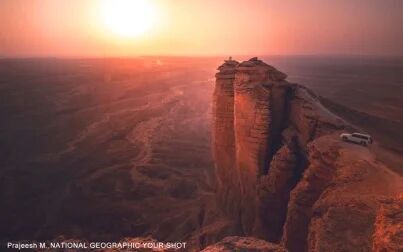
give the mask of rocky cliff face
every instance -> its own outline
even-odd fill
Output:
[[[234,118],[234,89],[235,69],[238,64],[238,62],[230,60],[225,62],[222,66],[219,67],[220,72],[216,74],[217,80],[214,92],[213,101],[213,113],[215,117],[213,132],[213,155],[216,163],[217,185],[219,193],[218,198],[224,212],[232,216],[237,216],[240,208],[238,197],[239,193],[239,185],[240,181],[239,177],[239,173],[237,169],[233,169],[235,166],[235,147]]]
[[[378,212],[376,217],[374,237],[373,238],[373,250],[377,252],[390,251],[403,251],[403,193],[398,196],[394,198],[384,199]]]
[[[382,247],[379,242],[373,245],[374,225],[380,204],[380,198],[387,196],[392,197],[403,189],[402,178],[377,162],[367,148],[341,142],[337,136],[346,126],[344,122],[326,110],[311,91],[299,85],[286,82],[286,75],[256,58],[240,63],[230,60],[218,68],[213,104],[213,116],[214,120],[213,139],[216,172],[218,183],[217,202],[220,208],[234,221],[238,235],[253,236],[272,242],[280,243],[290,251],[370,251],[372,247]],[[380,226],[388,224],[376,224]]]

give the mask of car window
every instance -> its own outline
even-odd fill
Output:
[[[368,137],[358,134],[352,134],[353,136],[358,138],[368,140]]]

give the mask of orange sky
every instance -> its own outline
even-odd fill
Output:
[[[308,54],[378,54],[403,55],[403,14],[403,1],[393,0],[278,0],[151,0],[156,7],[157,16],[154,26],[145,34],[131,38],[122,38],[107,30],[99,17],[100,0],[0,0],[0,57],[30,57],[34,56],[87,57],[154,55],[221,55]]]

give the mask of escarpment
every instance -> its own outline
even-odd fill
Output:
[[[218,191],[220,192],[218,195],[218,202],[220,202],[224,212],[233,216],[237,216],[240,208],[238,197],[240,193],[239,188],[240,180],[238,170],[234,169],[235,165],[235,145],[234,122],[234,88],[233,84],[235,76],[235,69],[239,62],[229,60],[219,67],[220,72],[216,74],[217,80],[213,97],[213,111],[214,117],[213,140],[213,154],[216,166],[217,182]]]
[[[322,106],[314,93],[305,87],[286,81],[287,75],[256,58],[240,63],[230,59],[218,68],[213,103],[213,149],[216,168],[217,184],[217,204],[233,222],[236,230],[235,235],[258,237],[267,241],[277,243],[290,251],[371,251],[373,243],[376,215],[381,204],[379,199],[385,196],[392,197],[403,189],[402,178],[377,162],[367,148],[341,142],[338,136],[346,126],[345,122],[332,114]]]

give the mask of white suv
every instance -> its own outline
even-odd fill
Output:
[[[346,133],[342,133],[340,136],[343,141],[347,141],[356,143],[360,144],[364,146],[367,146],[368,144],[372,144],[373,141],[371,136],[369,135],[358,133],[351,133],[353,134]]]

